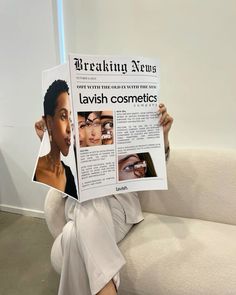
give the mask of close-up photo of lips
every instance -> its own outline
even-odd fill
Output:
[[[43,119],[45,123],[48,134],[50,149],[49,153],[38,158],[34,176],[34,181],[36,181],[48,185],[68,194],[77,199],[77,192],[74,177],[70,167],[63,162],[61,156],[68,157],[70,151],[72,135],[71,116],[71,110],[69,96],[69,88],[66,81],[62,80],[55,80],[48,88],[44,97],[44,114]],[[73,148],[72,151],[74,153]]]
[[[110,110],[106,110],[102,111],[77,112],[78,127],[79,133],[79,139],[80,147],[87,147],[103,145],[109,145],[114,143],[114,139],[113,118],[113,112]]]

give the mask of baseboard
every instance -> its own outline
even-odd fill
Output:
[[[45,218],[44,213],[43,211],[30,209],[24,208],[13,206],[8,205],[0,204],[0,211],[8,212],[13,213],[20,214],[26,216],[35,217],[44,219]]]

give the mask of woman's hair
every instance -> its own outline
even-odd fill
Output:
[[[86,116],[86,112],[77,112],[77,115],[82,117],[85,118]]]
[[[84,112],[85,120],[87,120],[90,114],[93,113],[98,117],[96,118],[99,118],[100,120],[101,115],[101,111],[92,111],[88,112]]]
[[[145,153],[137,153],[137,154],[141,161],[144,161],[145,159],[147,166],[147,170],[145,176],[146,177],[155,177],[157,176],[153,162],[149,153],[147,152]]]
[[[69,94],[69,88],[65,80],[55,80],[49,87],[44,97],[44,105],[43,103],[44,109],[44,116],[48,115],[53,116],[54,116],[56,107],[57,105],[57,99],[60,94],[66,92]]]

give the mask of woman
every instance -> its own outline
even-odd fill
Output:
[[[76,188],[74,178],[69,167],[65,165],[61,159],[61,155],[66,156],[68,155],[71,143],[71,137],[70,114],[71,114],[69,98],[69,89],[67,83],[62,80],[55,80],[49,87],[44,98],[44,119],[48,133],[50,142],[50,152],[46,155],[38,159],[35,173],[34,180],[51,186],[73,197],[77,198]]]
[[[62,268],[58,295],[87,295],[91,294],[106,295],[116,295],[119,285],[119,270],[125,264],[125,260],[118,247],[117,243],[122,240],[133,226],[143,220],[143,217],[137,193],[118,194],[87,201],[80,204],[71,198],[67,198],[65,206],[65,213],[67,222],[63,229],[63,232],[55,239],[54,245],[59,245],[63,254]],[[172,124],[173,120],[168,114],[164,105],[160,103],[158,112],[160,117],[159,124],[163,126],[165,148],[168,155],[169,147],[168,134]],[[35,124],[37,134],[40,136],[42,132],[42,121]]]
[[[101,128],[101,123],[100,119],[101,115],[101,112],[95,111],[93,112],[85,112],[85,117],[86,121],[85,122],[86,124],[85,129],[85,133],[86,145],[89,146],[95,146],[100,145],[102,144],[101,137],[102,133]]]

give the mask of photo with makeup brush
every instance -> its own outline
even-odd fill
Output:
[[[103,111],[78,112],[77,113],[78,127],[79,131],[79,135],[80,147],[88,147],[102,145],[109,145],[114,143],[114,139],[113,118],[113,112],[109,110],[105,110]]]
[[[149,153],[145,152],[146,153],[135,153],[126,155],[122,155],[118,156],[118,169],[119,181],[129,180],[133,179],[137,179],[147,177],[157,177],[157,174],[151,157]]]

